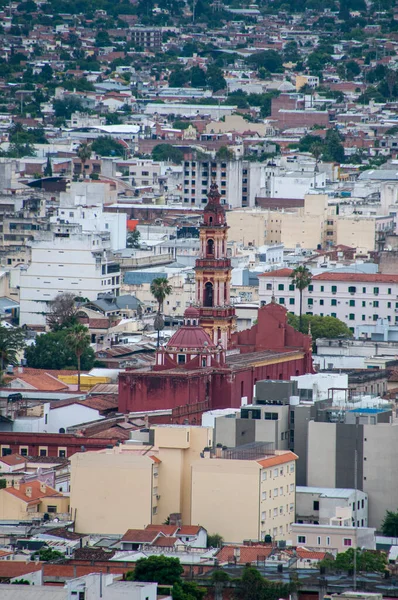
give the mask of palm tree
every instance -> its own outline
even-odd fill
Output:
[[[77,153],[82,165],[82,175],[84,179],[85,177],[84,166],[88,159],[90,159],[92,150],[91,151],[91,146],[87,143],[81,143],[78,148]]]
[[[65,340],[66,344],[69,348],[75,354],[77,359],[78,377],[78,391],[80,391],[80,381],[81,361],[81,357],[85,350],[89,347],[90,343],[90,338],[88,330],[84,325],[78,324],[69,330]]]
[[[171,294],[172,290],[172,286],[168,282],[167,278],[162,278],[160,277],[153,280],[150,287],[150,291],[152,295],[158,303],[158,307],[157,316],[155,320],[154,326],[158,332],[157,341],[157,345],[159,348],[160,336],[160,331],[164,326],[163,320],[161,314],[163,310],[163,304],[166,297]]]
[[[312,279],[312,275],[308,268],[302,265],[300,265],[294,269],[290,276],[292,278],[292,282],[299,291],[300,296],[299,317],[299,329],[301,332],[302,320],[302,298],[303,290],[307,288],[310,284]]]
[[[2,372],[6,364],[18,365],[19,361],[18,353],[22,350],[25,345],[25,334],[21,328],[15,328],[9,329],[3,326],[0,326],[0,371]]]

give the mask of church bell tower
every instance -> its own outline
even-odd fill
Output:
[[[229,346],[232,332],[235,328],[235,310],[230,304],[231,259],[227,257],[227,235],[228,227],[226,223],[225,210],[220,201],[221,197],[217,184],[212,182],[208,196],[208,202],[204,209],[203,222],[200,227],[200,253],[195,265],[196,295],[196,303],[199,308],[200,317],[199,322],[217,346],[220,340],[225,349]]]

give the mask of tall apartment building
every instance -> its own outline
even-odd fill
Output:
[[[207,195],[211,182],[215,179],[222,198],[222,203],[232,208],[255,206],[255,197],[260,194],[260,190],[266,186],[266,168],[262,163],[254,163],[240,159],[223,161],[215,160],[192,160],[183,161],[183,203],[200,206],[207,204]]]
[[[162,32],[161,28],[151,27],[134,27],[130,29],[130,34],[132,43],[144,49],[149,49],[157,51],[161,51],[162,37]]]
[[[19,270],[20,302],[20,324],[44,328],[49,304],[60,293],[71,292],[80,297],[96,300],[99,294],[107,293],[119,296],[120,282],[120,266],[111,259],[111,237],[109,232],[84,232],[80,224],[54,223],[48,231],[41,232],[40,237],[31,242],[31,264]]]
[[[310,285],[303,292],[303,313],[312,315],[331,316],[338,318],[347,324],[353,332],[356,326],[363,324],[377,322],[381,317],[391,323],[398,323],[398,275],[353,273],[335,271],[322,273],[313,277]],[[259,276],[259,297],[261,305],[268,304],[274,296],[277,303],[285,306],[289,312],[299,315],[299,292],[292,283],[291,276],[293,270],[285,268],[274,271],[266,272]]]

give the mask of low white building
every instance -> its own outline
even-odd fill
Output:
[[[296,489],[296,523],[309,523],[322,525],[329,524],[331,519],[335,516],[337,508],[349,508],[352,513],[352,519],[357,521],[357,525],[363,527],[367,527],[368,523],[368,495],[361,490],[297,486]]]

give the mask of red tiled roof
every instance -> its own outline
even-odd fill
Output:
[[[166,536],[174,536],[176,535],[179,528],[178,526],[174,525],[167,525],[163,524],[159,525],[151,524],[146,527],[145,530],[148,531],[154,532],[161,533]]]
[[[267,277],[271,278],[276,277],[290,277],[293,272],[293,270],[288,268],[284,268],[276,270],[262,273],[257,276],[262,277]]]
[[[288,451],[283,454],[269,457],[257,461],[262,467],[266,468],[282,464],[293,461],[298,459],[298,457],[294,452]]]
[[[327,552],[314,551],[308,550],[305,548],[297,548],[296,553],[297,557],[301,559],[318,560],[323,560],[327,554]]]
[[[145,530],[137,529],[130,529],[122,536],[121,541],[136,543],[153,543],[159,534],[159,533],[156,529],[155,531],[146,529]]]
[[[10,466],[20,465],[23,467],[26,461],[26,458],[18,454],[12,454],[7,456],[3,456],[0,458],[0,462],[1,462]]]
[[[314,276],[312,280],[333,281],[355,281],[375,283],[398,283],[398,275],[392,274],[386,274],[376,273],[372,274],[362,273],[333,272],[326,272]]]
[[[32,387],[36,390],[41,391],[61,391],[69,389],[68,385],[60,381],[51,375],[47,374],[48,373],[30,375],[32,374],[21,373],[16,376],[13,380],[13,382],[21,381]]]
[[[221,563],[230,562],[234,562],[234,556],[236,556],[236,563],[239,564],[251,563],[259,560],[263,560],[269,557],[272,552],[272,546],[223,546],[216,555],[217,560]]]
[[[49,497],[53,496],[62,497],[61,493],[47,485],[45,491],[41,491],[41,481],[36,480],[25,483],[21,483],[18,490],[14,487],[8,487],[3,489],[4,493],[8,493],[25,502],[30,503],[37,503],[41,498],[45,497]],[[28,487],[32,488],[31,489],[31,494],[29,497],[26,492]]]
[[[174,537],[164,536],[162,536],[155,540],[156,541],[152,544],[155,546],[162,547],[170,547],[174,546],[177,542],[179,542],[178,538]]]
[[[41,562],[30,562],[26,563],[18,561],[0,561],[0,579],[19,577],[24,575],[41,570],[43,563]]]
[[[197,535],[202,528],[201,526],[197,525],[184,525],[186,526],[181,526],[178,532],[178,536],[184,535],[186,536]]]

